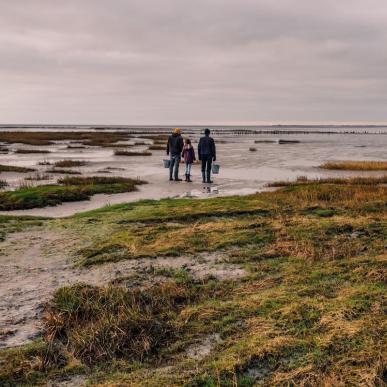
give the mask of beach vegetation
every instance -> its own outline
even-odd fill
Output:
[[[9,172],[26,173],[35,171],[35,169],[23,167],[8,165],[0,165],[0,173],[3,172]]]
[[[81,177],[58,179],[58,184],[34,186],[25,186],[13,191],[0,192],[0,210],[8,211],[12,210],[36,208],[50,206],[54,206],[66,202],[87,200],[93,195],[101,193],[110,194],[136,191],[137,185],[145,183],[143,181],[135,179],[115,177],[87,177],[83,178]]]
[[[12,131],[8,132],[0,132],[0,141],[6,143],[21,143],[31,145],[53,145],[57,141],[76,141],[82,145],[97,146],[109,146],[119,141],[124,141],[130,139],[131,137],[128,133],[94,131],[86,132],[67,131],[65,132],[52,132],[48,131],[40,132],[35,132]]]
[[[368,171],[387,170],[387,161],[342,161],[338,162],[328,162],[321,165],[320,168],[324,169],[335,170],[347,170]]]
[[[55,168],[51,168],[53,169],[49,169],[45,172],[55,174],[74,174],[79,175],[82,173],[80,172],[75,170],[67,169]]]
[[[16,148],[15,153],[20,154],[46,154],[51,152],[49,150],[37,149],[17,149]]]
[[[151,152],[147,151],[132,151],[120,150],[116,150],[114,153],[114,155],[119,156],[151,156],[152,154]]]
[[[0,381],[4,384],[31,384],[32,376],[41,382],[55,381],[67,374],[84,374],[90,385],[172,385],[202,386],[305,385],[383,385],[386,371],[384,298],[387,256],[385,242],[387,238],[386,215],[387,188],[382,179],[319,181],[302,178],[273,192],[263,192],[248,196],[221,197],[204,200],[182,199],[149,200],[106,207],[64,219],[49,221],[50,227],[70,228],[83,238],[76,256],[80,265],[89,266],[106,262],[168,255],[172,264],[179,254],[198,259],[199,254],[217,255],[215,264],[227,266],[230,276],[221,279],[211,276],[196,278],[187,266],[176,269],[151,267],[145,272],[138,271],[136,279],[123,277],[103,286],[78,284],[58,289],[45,309],[43,338],[29,345],[42,349],[30,356],[28,344],[16,350],[0,350]],[[233,270],[244,268],[244,276],[232,277]],[[69,177],[68,184],[75,187],[80,177]],[[37,370],[34,364],[43,364],[41,359],[47,359],[43,368]]]
[[[83,166],[87,164],[87,162],[83,160],[78,160],[64,159],[66,160],[61,160],[54,163],[54,167],[63,168],[69,168],[74,167]]]

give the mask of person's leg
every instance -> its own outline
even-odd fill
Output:
[[[173,180],[172,176],[173,176],[174,161],[174,157],[171,155],[170,159],[169,174],[169,180]]]
[[[188,163],[190,164],[187,164],[187,181],[190,182],[192,181],[190,177],[191,177],[191,175],[192,163]]]
[[[180,157],[181,156],[177,155],[175,157],[175,164],[174,177],[175,181],[179,181],[179,171]]]
[[[209,156],[206,167],[207,177],[207,183],[212,183],[211,178],[211,172],[212,162],[212,158],[210,157]]]
[[[204,184],[206,181],[205,175],[206,167],[206,157],[204,156],[202,156],[201,164],[202,180]]]

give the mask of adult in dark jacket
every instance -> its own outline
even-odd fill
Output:
[[[170,157],[169,180],[172,181],[174,176],[174,181],[183,181],[179,177],[179,166],[181,158],[181,154],[183,149],[184,143],[183,139],[181,135],[181,129],[176,127],[173,133],[168,139],[166,152]]]
[[[201,161],[201,167],[202,173],[203,183],[212,183],[211,178],[211,172],[212,162],[216,160],[216,148],[214,139],[210,135],[210,131],[207,127],[205,130],[205,136],[200,138],[198,146],[198,156]]]

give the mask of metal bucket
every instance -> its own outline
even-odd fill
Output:
[[[171,161],[169,159],[165,159],[163,160],[164,168],[169,168],[170,166]]]
[[[212,173],[214,174],[218,174],[220,169],[220,165],[218,164],[212,164]]]

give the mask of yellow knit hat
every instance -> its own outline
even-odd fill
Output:
[[[181,128],[175,128],[174,131],[174,133],[179,134],[181,134],[182,131]]]

